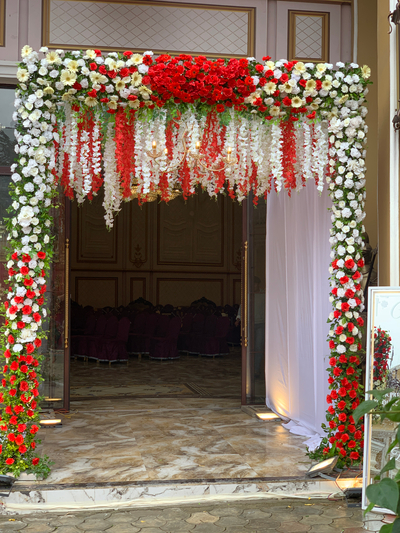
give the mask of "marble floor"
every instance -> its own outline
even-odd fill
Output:
[[[137,398],[78,400],[72,402],[70,414],[60,415],[63,421],[63,427],[40,429],[41,443],[40,450],[54,461],[52,472],[46,483],[83,483],[128,482],[170,480],[200,480],[302,477],[310,464],[302,444],[305,438],[292,435],[282,426],[281,421],[262,421],[242,412],[239,399],[198,398]]]
[[[39,436],[42,441],[39,450],[54,462],[51,475],[44,483],[68,484],[75,483],[136,482],[173,480],[180,481],[233,479],[302,477],[310,464],[303,445],[304,437],[294,436],[284,429],[280,420],[262,421],[242,411],[240,398],[241,382],[241,349],[236,349],[227,357],[214,359],[184,356],[178,361],[164,362],[131,358],[129,364],[99,365],[81,360],[71,361],[71,412],[59,415],[62,419],[62,428],[41,428]]]

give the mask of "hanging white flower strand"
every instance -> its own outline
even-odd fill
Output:
[[[108,228],[113,228],[113,213],[119,211],[121,206],[122,196],[120,191],[119,176],[117,169],[115,154],[116,145],[115,145],[113,124],[110,122],[107,127],[106,139],[104,153],[104,197],[103,206],[106,212],[105,217],[106,224]]]

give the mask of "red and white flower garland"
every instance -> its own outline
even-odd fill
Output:
[[[17,75],[20,84],[16,92],[17,152],[18,162],[13,165],[12,216],[8,224],[8,237],[13,251],[9,258],[9,288],[4,308],[7,321],[2,339],[5,364],[1,395],[4,405],[0,427],[2,442],[0,468],[2,472],[45,471],[34,451],[38,417],[37,402],[40,368],[41,321],[46,315],[43,295],[52,254],[50,205],[55,192],[54,182],[59,181],[70,198],[76,195],[79,202],[96,195],[104,179],[104,201],[106,224],[110,227],[123,199],[129,199],[132,185],[139,185],[139,201],[144,202],[151,191],[160,190],[162,199],[168,199],[170,188],[180,187],[185,196],[193,194],[198,184],[214,196],[226,188],[231,196],[241,200],[253,190],[254,202],[272,190],[291,192],[302,188],[309,179],[314,179],[319,191],[327,182],[333,202],[331,239],[332,251],[331,279],[333,311],[330,337],[331,361],[328,438],[340,451],[344,464],[358,460],[362,437],[350,415],[358,401],[360,314],[363,308],[360,278],[365,191],[365,97],[370,69],[356,65],[305,64],[301,62],[272,61],[267,56],[261,65],[253,59],[208,60],[204,57],[179,56],[175,58],[165,55],[154,58],[152,52],[102,55],[99,50],[71,51],[40,49],[41,55],[25,45]],[[154,142],[161,155],[155,160],[149,156]],[[201,156],[204,167],[200,168],[190,156],[194,153]],[[224,168],[229,148],[234,165]]]

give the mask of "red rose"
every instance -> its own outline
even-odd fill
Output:
[[[342,334],[344,329],[343,326],[338,326],[335,331],[335,332],[337,335],[341,335]]]
[[[217,112],[221,113],[225,111],[225,106],[222,104],[217,104],[216,108]]]
[[[29,343],[26,346],[27,353],[30,354],[34,352],[35,348],[33,344]]]
[[[327,395],[326,400],[328,404],[331,404],[332,403],[332,399],[330,395]]]
[[[358,430],[358,432],[357,430],[354,434],[354,438],[357,440],[361,439],[362,437],[362,432]]]
[[[18,370],[19,366],[18,362],[17,361],[13,361],[10,366],[10,368],[13,372],[14,371]]]
[[[32,463],[34,466],[38,465],[40,459],[38,458],[34,458],[32,459]]]
[[[31,448],[34,449],[35,449],[36,445],[34,441],[32,441],[30,445]]]
[[[344,422],[347,420],[347,415],[344,413],[339,413],[338,417],[339,421]]]
[[[354,460],[358,460],[359,458],[360,457],[358,452],[354,452],[354,451],[350,453],[350,459]]]
[[[17,428],[20,433],[24,432],[26,429],[26,424],[18,424]]]
[[[358,325],[361,327],[364,325],[364,321],[362,317],[358,317],[357,320]]]
[[[35,435],[39,429],[38,426],[34,425],[33,424],[30,430],[30,433],[33,435]]]
[[[350,345],[354,344],[354,338],[352,337],[347,337],[345,342],[349,344]]]
[[[342,372],[342,369],[341,369],[337,367],[333,369],[333,373],[335,376],[339,376]]]
[[[352,279],[355,280],[356,280],[360,278],[361,276],[360,272],[358,271],[357,271],[353,274]]]
[[[341,437],[342,442],[344,443],[348,441],[349,439],[349,438],[348,434],[344,433]]]
[[[9,441],[10,442],[14,442],[15,440],[15,435],[13,433],[9,433],[7,436],[7,437]]]
[[[346,402],[342,400],[337,404],[338,409],[342,410],[345,409],[346,405]]]
[[[9,391],[9,395],[13,397],[14,397],[17,391],[15,390],[17,389],[10,389]]]
[[[342,363],[347,363],[347,357],[343,354],[341,354],[339,358],[339,362]]]
[[[344,264],[346,268],[351,269],[355,266],[355,264],[354,260],[350,258],[351,259],[346,260]]]
[[[13,344],[14,344],[14,337],[11,335],[9,335],[7,339],[8,343]]]
[[[285,73],[284,72],[281,76],[279,81],[282,83],[286,83],[289,79],[288,75]]]
[[[24,440],[23,436],[22,435],[18,435],[15,439],[16,444],[19,445],[23,444]]]
[[[46,253],[42,251],[38,251],[40,252],[37,252],[37,255],[39,259],[45,259],[46,257]]]
[[[37,338],[36,338],[34,342],[34,343],[36,347],[40,347],[42,343],[41,339]]]
[[[21,445],[20,447],[19,445],[19,452],[23,454],[24,453],[27,451],[27,447],[25,445]]]
[[[346,456],[346,452],[342,447],[340,450],[339,448],[339,453],[344,457]]]
[[[341,317],[342,313],[340,311],[336,310],[335,310],[333,314],[334,314],[334,318],[338,319],[339,318]]]
[[[337,296],[338,289],[336,288],[338,287],[334,287],[333,289],[332,287],[331,293],[335,296]]]
[[[7,458],[5,462],[7,465],[11,465],[15,462],[13,458]]]
[[[18,256],[17,252],[14,252],[11,257],[14,261],[15,260],[19,257]]]
[[[335,411],[332,405],[329,405],[328,410],[328,412],[332,415],[336,414],[335,413]]]
[[[357,262],[357,266],[360,268],[362,268],[364,265],[365,264],[363,259],[361,259]]]
[[[356,372],[355,371],[353,367],[349,367],[348,369],[347,367],[346,374],[348,375],[352,375]]]
[[[102,54],[100,50],[98,49],[96,49],[94,50],[97,57],[100,57]]]
[[[90,64],[90,70],[95,71],[93,70],[97,70],[98,66],[97,63],[93,62],[91,63]]]
[[[344,312],[348,312],[350,308],[349,304],[346,302],[342,302],[341,306],[341,310]]]
[[[331,396],[335,401],[338,397],[338,395],[336,390],[332,390],[331,392]]]
[[[287,95],[282,101],[285,106],[291,106],[292,101]]]
[[[32,285],[33,285],[33,279],[31,278],[25,278],[23,283],[24,285],[24,286],[28,287]]]
[[[25,305],[22,309],[22,313],[23,315],[27,315],[31,314],[32,310],[31,306],[27,305]]]
[[[35,322],[39,322],[41,319],[41,317],[39,313],[33,313],[33,315],[32,316],[35,321]]]
[[[29,390],[29,386],[27,382],[25,381],[21,381],[20,386],[20,390],[25,392]]]
[[[333,358],[330,358],[329,362],[330,366],[335,366],[336,364],[336,358],[332,357]]]
[[[349,289],[347,290],[346,290],[345,294],[346,298],[353,298],[355,294],[353,290]]]
[[[335,344],[333,340],[330,340],[329,343],[329,347],[332,351],[335,347]]]
[[[12,416],[10,419],[9,423],[12,425],[16,425],[18,421],[18,420],[16,416]]]
[[[25,323],[21,321],[18,321],[17,324],[17,328],[19,329],[23,329],[25,327]]]
[[[342,285],[343,285],[349,282],[349,278],[346,276],[344,276],[339,279],[341,280],[339,280]]]
[[[27,275],[29,272],[29,268],[25,266],[22,266],[20,269],[20,273],[23,275]]]
[[[28,410],[27,413],[28,417],[30,417],[34,416],[34,411],[32,410]]]

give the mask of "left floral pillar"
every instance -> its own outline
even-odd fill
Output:
[[[55,144],[59,141],[56,129],[56,108],[51,78],[51,66],[46,58],[39,60],[38,54],[26,45],[22,51],[22,62],[19,66],[17,76],[20,83],[16,92],[15,107],[17,162],[12,165],[12,183],[9,190],[13,201],[10,210],[10,217],[7,221],[8,239],[10,246],[7,254],[8,286],[2,311],[6,319],[1,338],[4,363],[0,400],[3,404],[1,417],[0,472],[18,475],[24,471],[45,475],[49,472],[47,460],[37,457],[36,448],[39,416],[38,409],[41,359],[40,349],[45,333],[42,328],[42,321],[46,316],[46,279],[52,256],[51,218],[50,211],[54,194]],[[30,83],[30,78],[35,72],[35,83]]]

